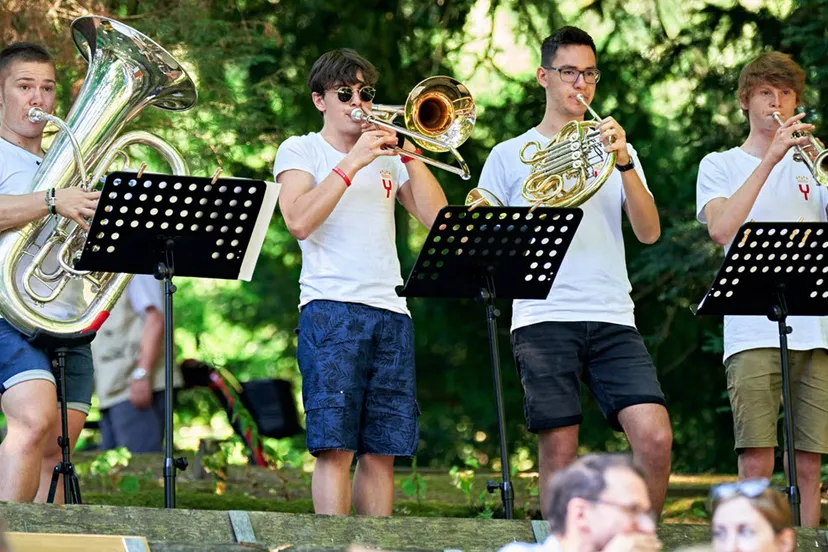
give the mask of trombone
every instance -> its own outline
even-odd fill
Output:
[[[353,121],[373,124],[409,137],[422,148],[434,152],[450,152],[460,166],[454,166],[396,146],[392,149],[396,152],[458,175],[464,180],[471,178],[468,166],[456,148],[463,144],[471,135],[476,119],[476,105],[467,87],[455,79],[445,76],[433,76],[422,81],[411,91],[404,105],[392,105],[374,104],[369,114],[357,107],[350,113]],[[392,124],[396,116],[403,116],[405,128]]]
[[[828,150],[822,147],[812,134],[798,131],[792,134],[792,138],[799,138],[807,136],[810,142],[804,147],[798,144],[795,145],[796,152],[794,155],[794,160],[803,162],[816,181],[818,185],[824,186],[828,186]],[[772,116],[780,126],[784,125],[780,112],[774,112]]]

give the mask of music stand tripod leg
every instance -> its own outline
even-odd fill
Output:
[[[61,434],[58,438],[58,444],[61,449],[61,460],[54,469],[47,498],[47,503],[54,503],[59,477],[63,474],[64,504],[81,504],[79,485],[71,459],[71,449],[68,426],[68,411],[66,397],[66,383],[65,379],[66,357],[69,349],[65,347],[58,347],[54,352],[58,370],[58,391],[61,406],[60,410],[61,422]]]
[[[501,476],[503,480],[499,483],[490,479],[487,483],[487,490],[491,493],[500,488],[505,518],[513,519],[514,492],[512,487],[505,425],[505,420],[502,395],[502,382],[501,378],[499,350],[497,339],[497,318],[500,314],[494,303],[494,294],[485,288],[481,290],[480,296],[486,308],[487,323],[493,374],[501,459]]]
[[[170,239],[165,242],[165,254],[166,262],[158,263],[154,275],[156,279],[165,281],[165,306],[164,310],[165,322],[165,390],[164,394],[165,404],[165,456],[163,468],[165,499],[165,508],[176,508],[176,473],[178,469],[184,470],[187,466],[186,458],[174,458],[173,383],[174,342],[173,335],[173,295],[177,289],[172,280],[174,273],[174,241]]]
[[[784,306],[776,305],[772,308],[772,313],[769,318],[778,323],[780,344],[780,359],[783,393],[784,425],[784,437],[788,467],[787,473],[788,477],[788,485],[786,489],[793,516],[793,526],[800,526],[800,495],[797,483],[797,477],[793,419],[790,389],[787,335],[792,332],[792,328],[787,325],[786,320],[787,314]],[[784,305],[784,299],[780,298],[780,304]]]

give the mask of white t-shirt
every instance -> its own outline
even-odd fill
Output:
[[[619,170],[614,170],[599,191],[581,206],[584,215],[547,298],[543,300],[514,300],[511,330],[545,321],[588,321],[612,323],[635,327],[634,306],[630,295],[631,287],[627,273],[621,221],[625,193]],[[504,204],[512,206],[530,206],[521,194],[522,183],[530,173],[530,166],[520,161],[520,151],[528,142],[537,141],[543,146],[550,140],[533,128],[522,135],[499,144],[491,152],[482,171],[478,186],[493,192]],[[628,151],[646,188],[646,181],[634,148],[628,144]]]
[[[29,193],[32,182],[42,160],[37,156],[5,140],[0,137],[0,194],[9,195],[21,195]],[[33,306],[43,315],[53,319],[62,320],[73,319],[82,312],[86,304],[83,300],[83,286],[80,281],[70,280],[56,300],[42,307]],[[57,248],[55,248],[44,263],[46,271],[51,272],[57,268]],[[55,226],[50,221],[38,238],[36,243],[43,243]],[[37,280],[32,278],[32,286],[36,292],[47,295],[51,292]],[[29,263],[21,263],[16,277],[19,289],[22,294],[22,273]],[[30,305],[34,305],[24,293],[23,298]]]
[[[794,161],[792,149],[772,170],[761,190],[746,220],[765,221],[787,221],[826,222],[826,203],[828,199],[828,190],[817,185],[803,163]],[[706,225],[704,207],[714,198],[729,198],[742,186],[760,163],[760,159],[748,154],[738,146],[724,152],[709,153],[700,163],[697,181],[697,219]],[[760,316],[724,316],[724,359],[741,351],[758,348],[779,347],[778,324]],[[808,350],[818,348],[828,348],[828,317],[810,317],[790,316],[787,321],[794,331],[788,337],[788,347],[793,350]],[[729,243],[725,248],[725,253],[729,248]]]
[[[395,288],[403,283],[395,240],[395,200],[399,187],[408,183],[408,174],[399,157],[380,157],[359,171],[331,214],[307,239],[298,241],[302,252],[302,268],[300,278],[300,308],[312,300],[328,300],[359,303],[409,315],[405,299],[397,296]],[[289,170],[300,170],[312,175],[316,184],[324,180],[346,155],[333,147],[317,132],[298,137],[291,137],[279,146],[274,166],[274,177],[278,183],[281,172]]]

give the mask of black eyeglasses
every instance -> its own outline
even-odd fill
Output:
[[[641,506],[633,504],[625,504],[597,499],[588,501],[597,504],[601,504],[615,507],[620,509],[632,516],[638,521],[645,518],[654,524],[657,524],[659,515],[654,510],[642,508]]]
[[[711,502],[717,502],[738,495],[748,498],[755,498],[759,496],[770,487],[771,483],[769,479],[765,478],[757,478],[755,479],[748,479],[730,483],[725,483],[713,486],[710,490],[709,495]]]
[[[359,89],[358,93],[361,100],[362,101],[367,103],[373,101],[376,93],[376,89],[370,86],[366,86]],[[350,102],[354,94],[353,88],[344,86],[336,89],[337,96],[340,101],[344,103]]]
[[[575,83],[578,79],[578,77],[582,75],[585,83],[594,84],[600,80],[601,72],[596,69],[589,69],[582,71],[569,67],[564,67],[560,68],[549,66],[542,66],[544,69],[549,70],[557,71],[562,81],[570,83]]]

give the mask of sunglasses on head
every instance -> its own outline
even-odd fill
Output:
[[[749,498],[755,498],[761,495],[766,489],[770,488],[771,483],[769,479],[763,478],[748,479],[730,483],[724,483],[711,487],[709,497],[712,502],[717,502],[737,495]]]
[[[353,96],[354,92],[352,88],[344,85],[336,90],[337,96],[340,101],[344,103],[350,102]],[[359,89],[358,93],[361,101],[368,103],[374,99],[376,93],[376,89],[370,86],[366,86]]]

